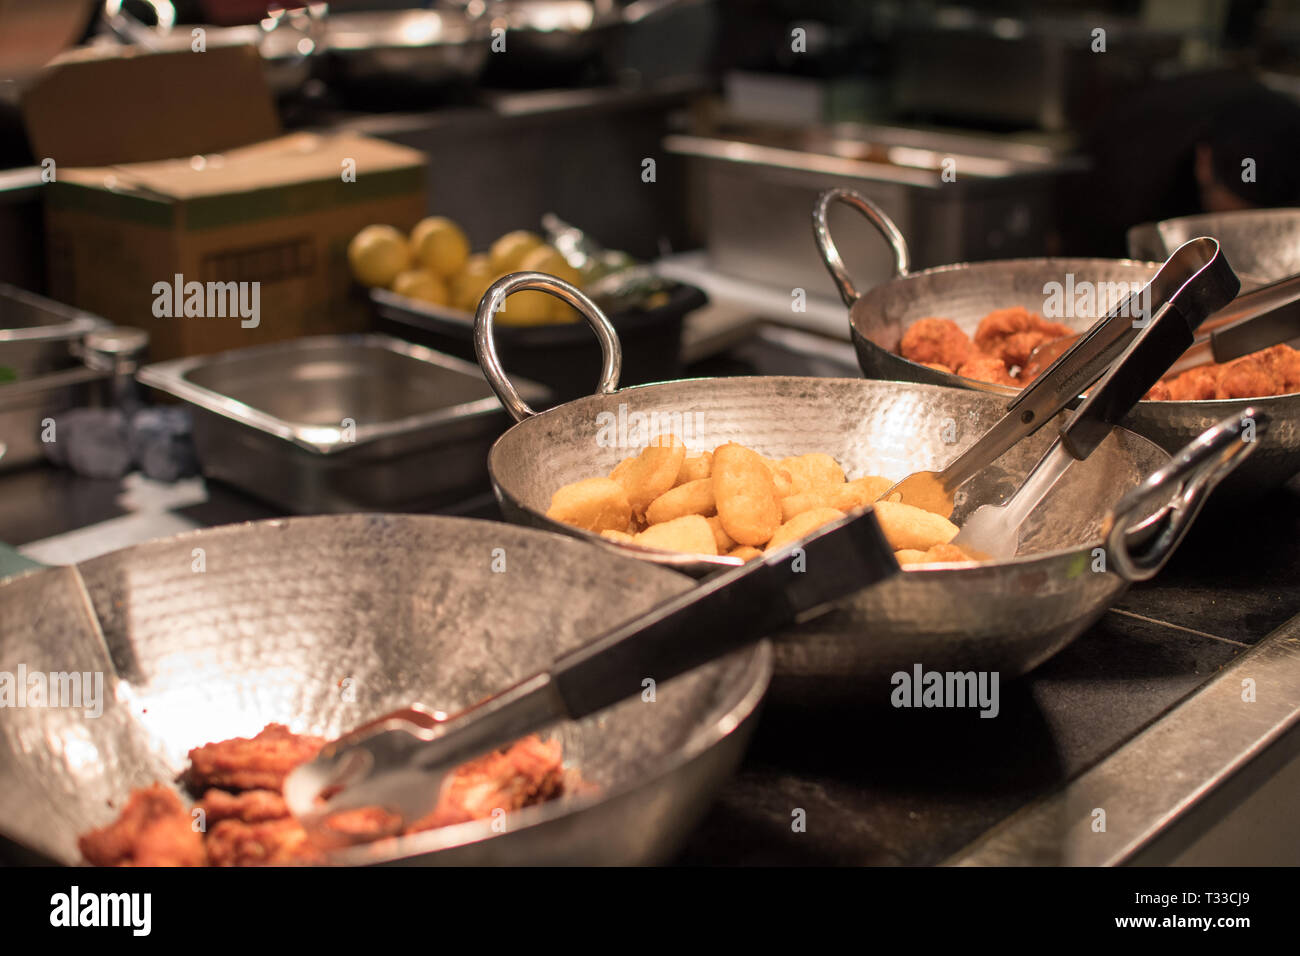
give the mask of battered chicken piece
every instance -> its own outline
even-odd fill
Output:
[[[975,349],[969,337],[951,319],[931,317],[920,319],[910,325],[904,332],[900,342],[899,353],[911,361],[923,364],[944,366],[950,369],[955,368],[967,361]]]
[[[84,858],[93,866],[203,866],[206,860],[202,834],[192,828],[190,814],[174,791],[161,782],[135,790],[117,819],[112,824],[79,837],[79,848]]]
[[[415,832],[492,817],[494,811],[499,809],[507,813],[551,799],[562,791],[564,782],[560,742],[556,740],[542,741],[537,735],[530,735],[503,749],[482,756],[458,768],[446,787],[439,805],[427,816],[410,827],[408,832]]]
[[[209,831],[206,843],[209,862],[213,866],[302,865],[324,862],[323,854],[311,843],[306,832],[295,818],[286,817],[252,824],[229,818],[220,822]]]
[[[270,790],[279,792],[288,773],[297,765],[313,758],[325,743],[323,738],[292,733],[286,725],[271,722],[253,738],[237,738],[205,745],[189,751],[190,767],[185,779],[191,790],[197,792],[213,787],[229,790]]]
[[[957,369],[957,374],[967,378],[1014,387],[1018,387],[1022,384],[1010,374],[1005,363],[1000,359],[988,355],[976,354]]]
[[[283,797],[277,792],[269,790],[251,790],[236,794],[217,789],[209,789],[204,794],[197,805],[203,809],[208,829],[222,820],[235,819],[247,823],[253,823],[282,818],[290,814]]]
[[[979,351],[1001,360],[1007,368],[1023,366],[1034,348],[1047,341],[1074,334],[1074,330],[1060,323],[1050,322],[1022,307],[1017,306],[992,311],[980,321],[974,339],[974,345]]]
[[[1217,396],[1219,375],[1222,367],[1218,365],[1209,365],[1190,369],[1166,382],[1169,400],[1179,401],[1212,399]]]

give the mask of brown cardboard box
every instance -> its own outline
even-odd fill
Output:
[[[50,296],[120,323],[145,328],[151,333],[150,357],[157,360],[282,340],[303,335],[364,330],[369,319],[366,301],[353,290],[346,258],[347,243],[360,228],[377,221],[407,230],[425,214],[423,153],[357,134],[293,134],[252,142],[266,133],[268,93],[258,68],[250,73],[246,49],[233,48],[201,54],[161,54],[148,69],[133,60],[126,71],[118,61],[67,64],[24,99],[24,114],[37,154],[55,158],[56,179],[44,186]],[[81,140],[77,115],[97,110],[95,87],[107,74],[123,83],[112,92],[120,114],[126,103],[151,118],[125,123],[116,146],[101,139],[102,123],[86,121],[94,143]],[[199,282],[203,315],[166,315],[159,297],[179,284],[185,299]],[[225,308],[226,283],[249,283],[238,289],[258,311],[255,323]],[[169,94],[155,112],[150,90],[181,82],[194,93],[190,104]],[[97,166],[77,166],[66,158],[94,156]],[[146,160],[106,164],[107,155]],[[182,158],[169,158],[179,143],[187,149]],[[217,282],[215,301],[202,293]],[[210,84],[217,75],[227,79],[218,90]],[[204,104],[219,108],[220,122]]]
[[[356,134],[320,135],[300,133],[206,157],[60,171],[45,200],[51,296],[120,323],[142,327],[151,333],[150,357],[164,359],[323,333],[364,330],[369,317],[364,301],[353,295],[345,251],[350,238],[367,223],[382,222],[407,230],[424,214],[423,153]],[[185,303],[176,294],[159,303],[161,283],[174,288],[179,274],[184,292],[190,283],[257,283],[257,324],[232,314],[159,315]],[[345,163],[356,168],[355,181],[343,181]]]

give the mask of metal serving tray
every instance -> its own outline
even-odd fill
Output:
[[[487,488],[486,455],[491,444],[510,422],[477,366],[385,335],[317,336],[154,364],[138,370],[138,381],[183,400],[193,408],[195,445],[203,472],[296,513],[308,513],[425,508],[462,496],[477,485]],[[530,384],[534,395],[544,401],[545,390]]]
[[[15,381],[26,381],[49,372],[61,370],[80,363],[72,350],[72,345],[89,332],[109,325],[106,321],[86,312],[72,308],[7,284],[0,283],[0,385]]]

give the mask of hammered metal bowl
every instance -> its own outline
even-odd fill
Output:
[[[78,862],[77,834],[109,822],[132,788],[177,777],[194,745],[256,732],[271,720],[328,738],[413,701],[450,713],[507,686],[617,622],[691,587],[689,577],[602,552],[570,539],[492,522],[424,516],[360,515],[288,519],[217,528],[144,544],[70,567],[37,571],[0,583],[0,656],[9,670],[101,672],[106,702],[99,718],[71,708],[0,709],[0,833],[59,863]],[[508,832],[494,835],[486,821],[436,830],[366,848],[365,863],[628,864],[665,860],[703,814],[715,789],[734,769],[747,742],[771,672],[771,647],[761,644],[662,684],[653,703],[631,700],[583,721],[558,726],[566,762],[599,789],[511,814]]]
[[[1229,261],[1243,280],[1243,287],[1280,280],[1300,273],[1300,209],[1274,209],[1248,210],[1188,216],[1134,226],[1127,232],[1128,253],[1139,259],[1164,259],[1181,244],[1196,236],[1209,235],[1219,240]]]
[[[914,322],[925,317],[947,317],[972,337],[981,319],[995,309],[1020,306],[1043,315],[1050,282],[1064,287],[1068,275],[1077,286],[1087,280],[1096,293],[1092,306],[1049,317],[1082,332],[1134,289],[1147,283],[1161,264],[1126,260],[1075,258],[1042,258],[954,264],[909,273],[906,247],[896,227],[865,197],[844,189],[825,192],[814,211],[814,233],[826,264],[849,308],[851,335],[861,368],[868,378],[953,386],[1007,396],[1017,394],[1015,389],[939,371],[904,358],[897,353],[903,332]],[[1272,427],[1257,452],[1223,483],[1222,496],[1241,496],[1279,487],[1300,470],[1300,392],[1285,395],[1238,400],[1170,401],[1141,401],[1123,422],[1124,426],[1156,442],[1169,453],[1176,452],[1214,424],[1251,406],[1269,415]],[[825,211],[833,201],[844,201],[868,216],[895,250],[897,276],[860,295],[851,282],[825,225]],[[1234,269],[1238,264],[1225,242],[1225,251]]]

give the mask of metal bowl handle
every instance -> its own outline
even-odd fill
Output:
[[[1167,562],[1185,535],[1215,486],[1255,450],[1268,420],[1253,407],[1248,407],[1213,426],[1183,449],[1168,463],[1123,497],[1111,512],[1105,544],[1111,568],[1128,582],[1143,581],[1154,576]],[[1156,498],[1164,498],[1167,502],[1161,511],[1146,518],[1146,510]],[[1141,530],[1130,532],[1139,521]]]
[[[617,391],[622,365],[621,345],[614,327],[595,303],[577,288],[556,277],[541,272],[518,272],[502,277],[489,287],[480,302],[475,316],[474,343],[477,359],[489,384],[516,422],[537,414],[520,396],[503,369],[496,349],[493,327],[494,318],[509,295],[523,291],[539,291],[553,295],[576,309],[594,330],[599,341],[602,355],[602,370],[596,394],[609,394]]]
[[[876,203],[855,190],[840,187],[823,191],[815,202],[812,216],[814,237],[822,258],[846,305],[851,307],[860,295],[851,279],[830,233],[827,218],[830,205],[834,202],[842,202],[861,212],[885,239],[893,251],[895,259],[894,276],[908,275],[910,264],[910,255],[906,241],[896,224]]]

